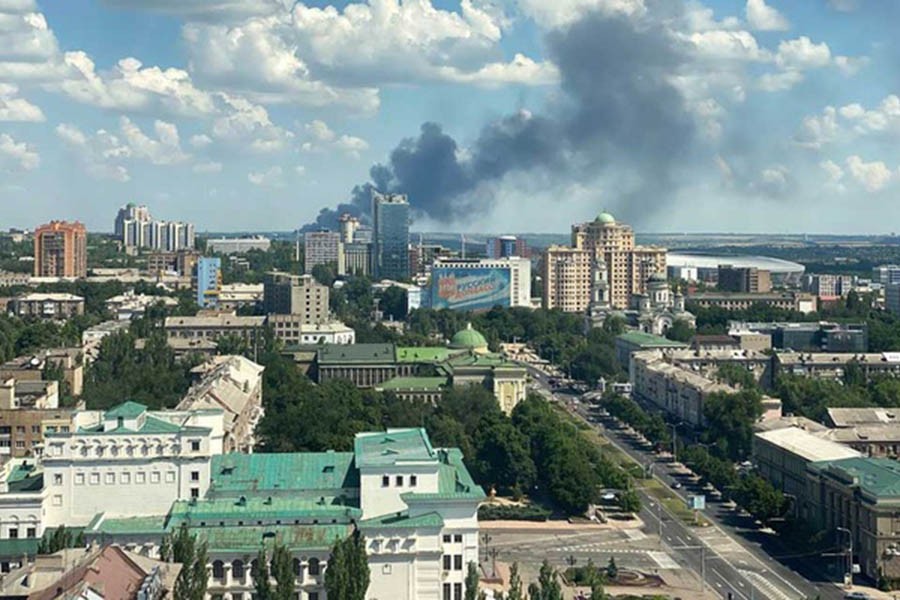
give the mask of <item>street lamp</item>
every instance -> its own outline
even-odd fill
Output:
[[[849,583],[850,588],[853,584],[853,542],[851,529],[837,526],[835,531],[842,531],[847,533],[848,539],[848,545],[847,552],[848,558],[847,565],[848,569],[845,578],[845,584]]]

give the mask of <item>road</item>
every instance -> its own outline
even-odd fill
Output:
[[[772,558],[758,544],[751,544],[744,540],[738,528],[733,525],[734,513],[724,504],[710,499],[703,514],[713,526],[702,528],[690,527],[670,513],[646,492],[640,491],[643,507],[639,515],[649,528],[660,531],[662,539],[679,562],[700,574],[705,570],[706,580],[724,599],[731,593],[734,599],[752,600],[766,598],[777,600],[802,600],[819,597],[823,600],[842,600],[844,592],[829,581],[810,581]],[[605,428],[590,412],[585,404],[571,402],[578,396],[567,396],[553,393],[547,375],[535,369],[529,369],[533,380],[543,394],[552,398],[602,433],[613,445],[642,465],[652,465],[652,473],[687,503],[687,496],[697,492],[671,471],[671,463],[634,443],[625,431]]]

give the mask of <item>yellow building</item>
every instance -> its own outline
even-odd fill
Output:
[[[543,306],[547,309],[558,309],[565,312],[580,313],[587,311],[591,298],[591,285],[592,263],[590,254],[586,251],[562,246],[552,246],[543,253]]]

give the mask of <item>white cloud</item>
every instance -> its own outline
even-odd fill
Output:
[[[208,135],[204,134],[196,134],[192,135],[189,141],[190,145],[195,148],[204,148],[212,144],[212,139]]]
[[[284,185],[283,178],[283,169],[279,166],[274,166],[265,171],[248,173],[248,181],[253,184],[262,187],[281,187]]]
[[[223,170],[223,165],[218,162],[211,161],[195,164],[192,168],[192,172],[200,174],[210,174],[219,173]]]
[[[789,21],[776,9],[766,4],[765,0],[747,0],[745,11],[746,18],[751,28],[761,31],[782,31],[790,29]]]
[[[17,86],[0,82],[0,121],[39,122],[45,121],[45,117],[41,109],[24,98],[17,97],[18,91]]]
[[[869,192],[876,192],[881,190],[887,186],[892,180],[894,176],[892,172],[883,161],[864,162],[859,156],[854,155],[847,158],[846,163],[848,169],[853,178],[865,188]]]
[[[629,17],[637,17],[645,14],[647,10],[643,0],[517,0],[521,11],[534,20],[539,26],[547,28],[556,28],[574,22],[587,12],[597,10],[610,15],[623,15]]]
[[[315,140],[321,142],[332,142],[336,137],[335,133],[323,120],[315,120],[303,126],[307,133]]]
[[[774,165],[769,167],[762,169],[757,180],[751,184],[753,189],[770,196],[779,196],[784,194],[789,190],[790,184],[790,172],[788,168],[782,165]]]
[[[826,43],[814,43],[807,36],[802,36],[796,39],[780,41],[775,59],[776,65],[783,69],[794,69],[801,70],[824,67],[830,65],[832,56],[830,49]]]
[[[758,88],[767,92],[777,92],[789,90],[804,79],[802,72],[794,70],[772,73],[766,73],[760,76],[757,82]]]
[[[892,94],[883,99],[875,109],[867,109],[857,103],[848,104],[839,109],[839,114],[853,126],[854,131],[860,134],[877,133],[888,131],[900,132],[900,97]]]
[[[104,0],[106,4],[117,7],[138,9],[187,17],[207,20],[237,20],[252,16],[265,15],[287,10],[291,3],[285,0]]]
[[[825,174],[827,178],[826,183],[827,186],[841,192],[845,191],[845,187],[842,182],[845,175],[844,169],[832,160],[828,159],[820,162],[819,166]]]
[[[769,59],[769,52],[761,48],[752,33],[742,30],[729,30],[718,29],[695,32],[686,37],[695,47],[701,58],[723,61],[765,61]]]
[[[805,118],[799,131],[795,138],[798,144],[812,148],[819,148],[823,145],[832,141],[836,138],[840,127],[837,118],[837,111],[834,107],[828,106],[824,110],[821,116],[810,116]]]
[[[323,120],[314,120],[303,126],[307,139],[300,147],[304,152],[324,152],[331,149],[335,149],[352,158],[359,158],[361,153],[369,148],[369,144],[364,139],[354,136],[344,134],[340,136],[334,131]]]
[[[295,173],[296,173],[301,176],[305,175],[306,171],[306,167],[302,165],[297,165],[294,169]]]
[[[33,146],[24,142],[17,142],[9,135],[4,133],[0,133],[0,168],[7,171],[30,171],[36,169],[40,164],[40,156]]]
[[[225,114],[214,120],[211,131],[212,137],[238,148],[245,148],[258,153],[272,152],[284,149],[290,139],[294,137],[293,133],[275,125],[270,119],[266,109],[243,98],[223,94],[223,98],[228,110]]]
[[[130,175],[125,167],[117,163],[131,154],[130,149],[126,146],[114,135],[101,129],[94,135],[89,137],[74,125],[64,123],[57,126],[55,130],[57,135],[83,165],[88,175],[95,179],[116,181],[122,183],[130,180]]]
[[[173,124],[158,120],[153,123],[157,139],[152,138],[143,133],[139,127],[126,117],[120,117],[120,129],[130,149],[130,155],[136,158],[145,160],[155,165],[169,165],[184,162],[190,158],[181,148],[177,127]]]
[[[868,57],[851,57],[839,55],[834,58],[834,64],[843,74],[849,76],[854,75],[857,73],[869,63]]]

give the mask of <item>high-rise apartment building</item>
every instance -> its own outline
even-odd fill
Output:
[[[404,280],[410,276],[409,254],[408,250],[410,207],[406,196],[397,194],[384,195],[375,193],[373,197],[373,220],[374,224],[373,247],[373,272],[376,279]]]
[[[608,272],[608,286],[611,307],[619,309],[628,309],[632,295],[646,293],[646,284],[651,275],[666,272],[666,252],[665,248],[636,246],[633,229],[628,225],[617,222],[611,214],[604,212],[591,222],[572,225],[572,246],[576,249],[587,251],[591,259],[605,262]],[[586,307],[589,300],[589,287],[585,294],[584,302]]]
[[[222,284],[221,269],[221,259],[217,257],[202,257],[196,262],[195,273],[193,281],[197,304],[203,308],[208,308],[215,307],[218,303],[218,299]]]
[[[335,266],[337,274],[342,275],[346,273],[344,251],[344,244],[341,233],[329,231],[319,231],[304,233],[304,245],[305,249],[304,260],[304,268],[307,273],[311,273],[313,268],[317,265],[326,265],[331,264]]]
[[[895,284],[900,284],[900,265],[892,265],[881,265],[873,268],[872,279],[873,283],[879,283],[884,286]]]
[[[488,239],[486,243],[486,254],[488,258],[524,257],[528,257],[527,246],[525,240],[514,236],[502,236]]]
[[[40,277],[67,277],[72,278],[85,277],[87,273],[87,245],[86,230],[83,224],[77,222],[54,221],[36,228],[34,236],[34,275]]]
[[[263,301],[265,313],[279,315],[298,315],[302,317],[297,323],[304,324],[314,324],[327,322],[329,313],[329,288],[320,284],[310,275],[299,276],[280,272],[269,272],[264,281],[264,297]]]
[[[184,249],[192,249],[195,245],[195,232],[193,224],[180,222],[171,222],[155,220],[151,217],[149,210],[146,206],[138,206],[130,203],[118,210],[115,221],[114,232],[128,252],[133,252],[139,249],[150,249],[168,252],[174,252]]]
[[[768,293],[772,289],[770,272],[766,270],[761,270],[756,267],[737,267],[730,265],[718,265],[718,280],[717,287],[721,291],[744,293]]]
[[[592,278],[592,256],[587,250],[553,245],[544,252],[542,269],[543,281],[543,306],[547,309],[558,309],[566,312],[579,313],[587,311],[591,300]]]

